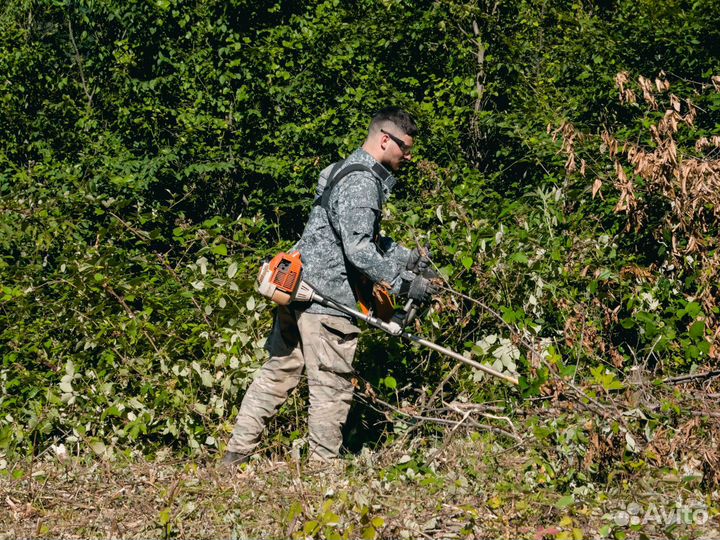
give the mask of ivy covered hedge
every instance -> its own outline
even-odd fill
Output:
[[[387,232],[407,244],[429,241],[436,261],[452,287],[476,298],[503,316],[504,324],[477,306],[445,298],[427,315],[424,334],[525,376],[524,396],[542,392],[565,376],[581,376],[590,391],[621,391],[623,377],[638,365],[656,376],[701,369],[716,362],[717,294],[717,196],[720,144],[720,6],[715,1],[504,1],[489,2],[373,0],[307,2],[146,0],[8,0],[0,12],[0,443],[5,452],[38,452],[57,441],[74,442],[97,452],[169,444],[192,449],[220,444],[244,390],[265,354],[262,348],[270,320],[270,308],[253,293],[252,280],[261,258],[297,240],[307,215],[319,170],[360,145],[371,113],[391,103],[408,108],[421,124],[415,167],[404,172],[398,196],[388,205]],[[432,357],[420,372],[412,366],[427,355],[371,334],[364,341],[363,376],[394,394],[396,383],[411,381],[417,389],[431,384],[447,372],[445,359]],[[479,399],[504,391],[502,386],[474,384],[475,373],[460,371],[453,388]],[[542,362],[515,345],[517,335],[545,352]]]

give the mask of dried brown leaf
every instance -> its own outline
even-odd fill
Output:
[[[660,133],[657,126],[654,125],[650,127],[650,131],[653,138],[656,143],[659,144],[661,143],[661,138]]]
[[[665,75],[662,71],[656,79],[655,78],[655,83],[656,89],[658,93],[664,93],[670,89],[670,84],[664,77]]]
[[[670,139],[667,149],[667,157],[670,162],[675,165],[678,163],[677,158],[677,147],[675,141],[672,139]]]
[[[670,96],[670,101],[671,105],[675,111],[679,113],[680,111],[680,101],[679,99],[676,95],[672,94]]]
[[[576,157],[574,153],[570,153],[567,159],[565,164],[565,168],[568,174],[571,174],[577,170],[576,163]]]
[[[623,167],[620,163],[620,162],[616,160],[615,163],[615,168],[617,176],[621,183],[627,183],[627,177]]]
[[[690,100],[686,100],[688,107],[688,112],[683,119],[686,124],[692,127],[697,116],[697,111],[695,107]]]
[[[615,82],[619,89],[621,93],[624,92],[624,86],[629,80],[629,74],[626,70],[617,74],[615,78]]]
[[[710,146],[710,142],[706,137],[702,137],[696,141],[695,146],[696,151],[700,152],[704,150]]]
[[[657,102],[653,93],[652,84],[649,79],[642,76],[638,78],[639,85],[643,93],[643,97],[653,110],[657,110],[658,106]]]
[[[716,91],[720,91],[720,76],[716,76],[718,75],[711,77],[711,81]]]

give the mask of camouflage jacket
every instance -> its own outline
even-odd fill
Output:
[[[410,250],[379,234],[383,205],[389,196],[396,179],[390,174],[383,180],[369,171],[356,171],[348,174],[339,181],[331,191],[327,204],[328,210],[319,205],[313,206],[309,219],[301,238],[294,248],[301,253],[304,279],[322,295],[349,307],[356,308],[356,299],[352,289],[358,272],[369,278],[373,283],[384,282],[390,286],[390,292],[396,294],[416,276],[405,269]],[[361,164],[371,167],[378,162],[362,149],[358,149],[345,160],[344,165]],[[307,312],[346,316],[337,310],[314,303],[306,308]],[[321,198],[333,165],[321,171],[316,195]],[[377,182],[382,182],[382,190],[378,190]]]

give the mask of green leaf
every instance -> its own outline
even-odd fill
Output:
[[[159,522],[161,526],[165,526],[166,525],[170,522],[170,509],[166,508],[159,512]]]
[[[694,319],[700,314],[702,310],[700,304],[694,301],[692,301],[687,303],[684,309],[686,313],[690,318]]]
[[[95,454],[100,456],[104,455],[106,450],[106,446],[102,440],[96,439],[90,439],[89,445]]]
[[[303,513],[303,509],[302,504],[298,501],[293,501],[288,512],[288,516],[287,521],[291,522]]]
[[[702,321],[695,321],[690,327],[688,331],[689,335],[694,339],[698,339],[703,337],[705,333],[705,323]]]
[[[450,280],[450,277],[453,273],[455,269],[452,265],[447,265],[445,266],[440,268],[439,271],[440,276],[445,280],[448,281]]]
[[[500,310],[501,310],[503,319],[506,323],[511,324],[515,323],[517,319],[516,312],[510,308],[501,305]]]
[[[626,329],[631,329],[635,327],[636,323],[634,319],[626,318],[621,321],[621,326]]]
[[[200,373],[201,380],[203,385],[207,387],[212,387],[214,382],[214,379],[212,375],[209,371],[205,370],[201,370]]]
[[[556,503],[556,507],[560,509],[563,509],[568,507],[574,504],[575,502],[574,495],[568,495],[559,499]]]
[[[520,252],[517,252],[512,255],[511,255],[510,259],[511,261],[523,264],[527,264],[529,263],[529,259],[528,258],[524,253]]]
[[[320,525],[318,521],[313,520],[305,523],[303,527],[304,534],[307,536],[312,536],[320,529]]]

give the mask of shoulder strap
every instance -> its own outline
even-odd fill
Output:
[[[376,187],[378,191],[378,199],[382,205],[383,195],[382,183],[390,174],[383,166],[377,163],[370,167],[359,163],[350,165],[343,167],[344,162],[339,162],[331,171],[329,180],[322,194],[315,200],[314,205],[321,205],[327,212],[329,209],[329,200],[332,191],[339,181],[352,172],[365,171],[373,173],[373,178],[376,182]]]

